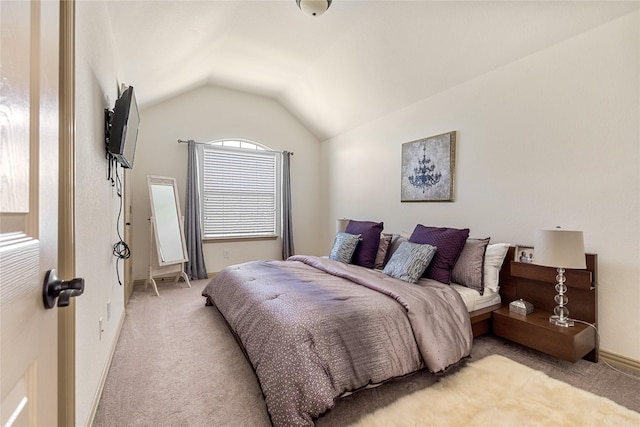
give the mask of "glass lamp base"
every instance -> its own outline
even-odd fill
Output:
[[[549,317],[549,322],[556,325],[557,326],[566,327],[570,327],[574,326],[574,321],[571,320],[567,318],[560,318],[562,317],[555,315],[553,315]]]
[[[555,289],[558,293],[553,300],[558,304],[554,309],[554,315],[549,316],[549,322],[557,326],[566,327],[574,326],[574,322],[569,319],[569,310],[564,306],[568,303],[568,299],[565,295],[567,288],[564,284],[565,280],[566,280],[564,275],[565,269],[563,268],[557,268],[558,275],[556,277],[557,282]]]

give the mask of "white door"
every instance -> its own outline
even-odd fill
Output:
[[[1,59],[0,92],[0,375],[0,425],[53,426],[57,424],[57,309],[46,310],[43,303],[42,286],[46,271],[57,267],[58,217],[58,172],[59,82],[59,3],[55,1],[1,1],[0,6],[1,27],[0,50]]]

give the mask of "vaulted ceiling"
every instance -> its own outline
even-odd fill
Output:
[[[295,0],[167,1],[107,1],[107,9],[112,25],[119,62],[119,75],[125,83],[133,85],[142,108],[205,84],[226,87],[269,97],[278,101],[322,141],[553,45],[639,8],[639,1],[397,1],[335,0],[327,12],[319,17],[307,16],[297,8]]]

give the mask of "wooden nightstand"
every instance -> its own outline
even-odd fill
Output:
[[[549,322],[548,318],[553,313],[555,290],[556,269],[512,261],[508,264],[509,270],[508,275],[512,278],[501,291],[504,306],[492,312],[492,332],[496,335],[562,359],[574,362],[582,358],[595,362],[598,360],[596,333],[592,327],[578,322],[572,327],[560,327]],[[566,274],[568,290],[566,294],[569,300],[567,307],[570,311],[570,317],[594,324],[597,324],[597,290],[596,286],[597,254],[586,254],[587,270],[567,270]],[[508,306],[510,302],[520,298],[530,302],[534,305],[534,311],[526,316],[510,312]]]
[[[587,325],[579,323],[572,327],[562,327],[551,324],[548,320],[550,313],[539,310],[533,312],[526,316],[510,312],[507,305],[493,312],[493,334],[559,358],[573,362],[577,361],[595,349],[596,343],[595,330]]]

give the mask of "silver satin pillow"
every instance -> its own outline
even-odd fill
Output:
[[[421,244],[404,241],[399,246],[387,263],[383,271],[386,275],[411,283],[415,283],[422,275],[435,255],[437,248],[434,246],[426,244]]]
[[[356,235],[343,232],[337,232],[329,257],[330,259],[345,263],[350,263],[352,257],[360,238],[359,234]]]

